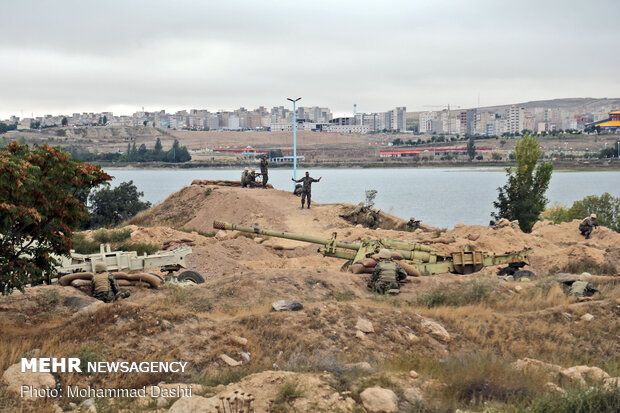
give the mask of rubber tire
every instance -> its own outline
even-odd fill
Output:
[[[201,284],[205,282],[205,280],[202,275],[195,271],[189,270],[183,272],[178,275],[177,279],[179,282],[187,280],[192,281],[197,284]]]
[[[531,280],[535,278],[535,274],[531,271],[527,270],[518,270],[520,271],[516,271],[513,275],[514,280],[517,280],[523,277],[526,277],[530,279]]]

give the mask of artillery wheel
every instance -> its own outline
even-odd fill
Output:
[[[201,284],[205,282],[205,280],[202,275],[195,271],[190,270],[182,272],[177,278],[179,282],[188,280],[193,282],[197,284]]]
[[[513,278],[516,280],[521,279],[519,278],[525,277],[529,278],[531,281],[535,276],[535,275],[532,271],[526,270],[518,270],[520,271],[516,271],[513,275]]]
[[[350,260],[348,260],[341,266],[340,271],[340,272],[344,272],[348,271],[349,267],[352,263],[354,261]]]

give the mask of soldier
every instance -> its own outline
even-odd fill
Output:
[[[378,216],[380,211],[377,211],[372,208],[368,208],[368,210],[366,214],[365,221],[366,226],[371,229],[375,229],[378,223]]]
[[[570,285],[569,295],[582,298],[583,297],[589,297],[600,291],[590,283],[586,281],[582,280],[577,281],[573,282],[571,286]]]
[[[247,187],[247,180],[249,172],[249,168],[247,167],[245,167],[243,173],[242,171],[241,180],[241,187],[243,188]]]
[[[130,291],[120,291],[117,282],[112,273],[107,273],[107,266],[101,262],[95,265],[95,273],[93,276],[91,284],[91,294],[93,297],[106,303],[118,300],[120,298],[126,298],[130,296]]]
[[[291,180],[297,183],[302,183],[301,200],[301,208],[304,209],[304,202],[307,198],[307,208],[310,209],[311,207],[311,184],[314,182],[320,182],[321,178],[315,179],[309,176],[309,172],[305,171],[305,177],[298,180],[293,179]]]
[[[414,231],[419,228],[420,221],[419,220],[415,220],[415,217],[410,217],[410,219],[407,223],[406,225],[407,227],[407,231]]]
[[[579,228],[581,235],[585,235],[585,239],[590,239],[590,236],[594,229],[594,228],[599,226],[597,222],[596,221],[597,217],[594,213],[587,217],[580,223]]]
[[[267,156],[263,156],[260,165],[262,180],[262,188],[265,189],[268,181],[268,163]]]
[[[257,176],[255,168],[252,168],[250,173],[248,174],[247,179],[247,185],[253,188],[257,186],[256,178]]]
[[[381,294],[389,293],[390,294],[398,294],[400,287],[399,283],[407,278],[407,273],[397,264],[392,260],[390,251],[386,249],[379,250],[379,260],[375,267],[374,271],[368,284],[368,288]]]

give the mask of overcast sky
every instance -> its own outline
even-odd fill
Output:
[[[355,102],[360,112],[381,111],[405,105],[409,111],[429,109],[425,105],[477,106],[479,97],[481,106],[566,97],[620,97],[620,6],[617,0],[564,1],[548,0],[501,0],[308,1],[175,1],[0,0],[0,119],[12,114],[24,116],[92,111],[112,111],[116,114],[130,114],[144,106],[145,110],[206,108],[212,110],[287,105],[285,97],[302,97],[302,106],[327,106],[338,114],[350,113]]]

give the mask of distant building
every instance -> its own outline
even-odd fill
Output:
[[[391,122],[391,130],[401,132],[406,132],[407,128],[406,127],[406,107],[397,107],[392,111]]]
[[[465,111],[461,111],[459,116],[460,130],[460,135],[473,135],[474,133],[475,120],[476,110],[467,110]]]
[[[620,110],[616,111],[609,112],[609,118],[599,121],[587,124],[586,127],[593,127],[597,128],[602,131],[614,133],[620,131]]]
[[[510,107],[508,114],[508,133],[520,133],[524,129],[525,129],[524,125],[525,121],[525,109],[521,107],[513,106]]]

